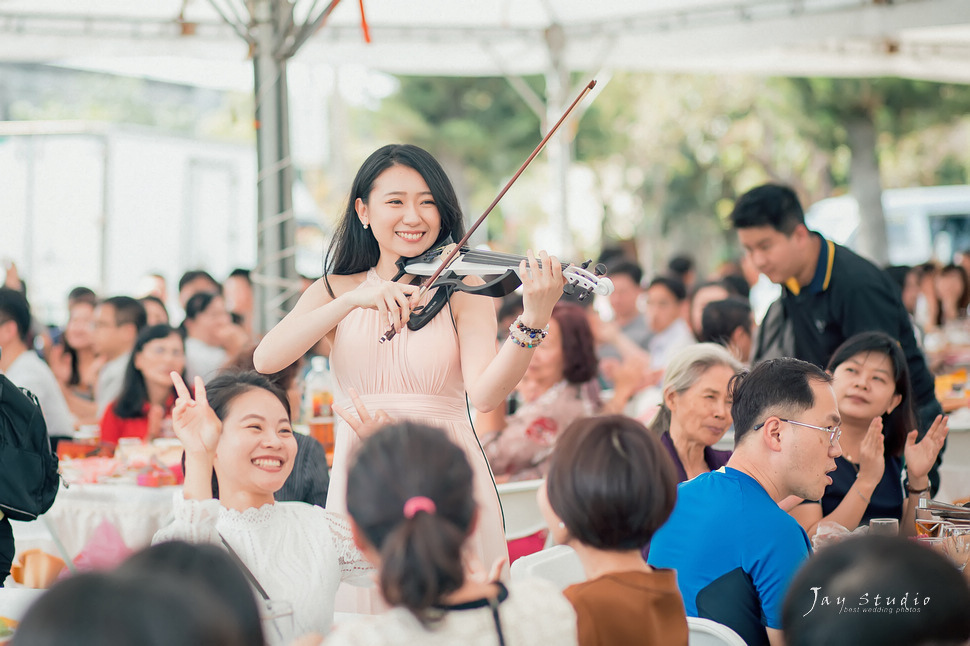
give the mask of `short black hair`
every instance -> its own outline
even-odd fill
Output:
[[[115,296],[101,300],[100,305],[107,305],[113,307],[115,314],[115,324],[118,326],[129,324],[135,325],[136,331],[140,331],[147,325],[147,315],[144,307],[137,299],[127,296]]]
[[[564,524],[570,535],[581,543],[596,549],[614,551],[638,549],[646,545],[671,514],[676,501],[676,475],[669,456],[657,438],[636,420],[620,415],[580,418],[571,424],[558,437],[549,462],[549,471],[546,479],[548,500],[552,509]]]
[[[681,302],[686,299],[687,293],[684,283],[678,278],[670,276],[658,276],[651,280],[647,288],[649,289],[659,285],[666,289],[675,297],[677,301]]]
[[[750,296],[750,286],[744,276],[740,274],[731,273],[722,277],[721,281],[731,294],[742,298],[748,300]]]
[[[212,283],[215,287],[217,292],[221,292],[221,284],[210,274],[207,271],[199,269],[200,270],[190,270],[183,273],[178,282],[178,290],[180,293],[187,284],[197,279],[202,278],[206,279]]]
[[[804,212],[796,194],[790,187],[777,184],[766,184],[752,189],[738,198],[730,217],[733,228],[740,229],[769,226],[787,236],[791,235],[798,225],[805,225]]]
[[[752,330],[751,309],[749,302],[744,299],[735,297],[708,303],[704,308],[702,315],[702,323],[698,341],[703,342],[710,342],[725,346],[729,345],[733,333],[739,326],[750,334]]]
[[[694,259],[690,256],[685,254],[679,254],[672,257],[668,262],[668,271],[682,278],[689,272],[694,269],[695,265]]]
[[[0,287],[0,324],[13,319],[17,327],[20,339],[26,343],[29,332],[31,320],[31,313],[29,304],[25,296],[21,291],[5,287]]]
[[[970,637],[970,589],[958,570],[941,554],[902,537],[884,536],[864,536],[850,538],[822,550],[805,562],[789,586],[782,610],[782,621],[785,643],[789,646],[955,646],[965,644]],[[883,598],[880,607],[874,607],[877,593]],[[865,611],[871,609],[886,611],[875,613]]]
[[[252,286],[251,270],[243,268],[235,268],[229,273],[228,278],[238,277],[243,279]]]
[[[93,306],[97,304],[97,297],[95,292],[90,288],[82,286],[78,286],[70,290],[67,300],[69,308],[78,303],[87,303]]]
[[[749,372],[736,375],[729,386],[733,399],[731,412],[735,427],[735,446],[739,445],[743,438],[768,416],[775,415],[793,416],[814,406],[815,402],[811,382],[831,383],[832,377],[815,365],[798,359],[787,357],[767,360],[758,364]]]
[[[643,270],[639,264],[628,259],[624,258],[618,261],[609,267],[608,273],[610,276],[623,275],[627,275],[639,287],[643,279]]]

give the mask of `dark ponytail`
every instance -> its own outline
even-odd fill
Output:
[[[444,596],[460,588],[464,582],[461,549],[471,530],[475,515],[471,467],[462,450],[454,444],[439,429],[412,422],[404,422],[385,427],[363,443],[348,474],[347,510],[367,540],[381,555],[380,587],[388,604],[407,608],[424,624],[436,619],[435,606],[441,604]]]

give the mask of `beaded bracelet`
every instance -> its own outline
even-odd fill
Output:
[[[542,342],[548,333],[548,325],[542,329],[527,327],[518,316],[509,328],[510,338],[517,346],[528,348],[535,348]]]

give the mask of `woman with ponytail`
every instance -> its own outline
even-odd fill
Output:
[[[731,452],[711,448],[732,425],[731,408],[728,385],[731,378],[744,368],[723,346],[711,343],[701,343],[686,347],[676,354],[668,365],[665,373],[662,392],[663,400],[660,410],[649,428],[656,432],[673,460],[679,483],[703,473],[713,471],[726,464]]]
[[[497,580],[484,580],[469,571],[479,569],[464,561],[480,512],[473,495],[473,470],[461,448],[449,441],[442,430],[412,422],[402,422],[385,427],[363,442],[348,473],[347,506],[354,540],[365,557],[379,569],[379,584],[382,596],[394,608],[380,617],[338,628],[327,641],[327,645],[457,644],[476,645],[576,644],[576,618],[568,602],[551,583],[537,580],[505,585]]]

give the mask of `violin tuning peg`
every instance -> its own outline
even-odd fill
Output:
[[[591,263],[592,261],[591,259],[588,259],[580,265],[582,269],[587,269]]]
[[[594,274],[598,276],[605,275],[607,270],[606,266],[602,263],[598,263],[594,268]]]
[[[567,283],[567,284],[563,286],[563,291],[565,294],[572,295],[574,294],[576,290],[576,286],[575,285],[571,283]]]
[[[585,301],[587,297],[588,297],[590,292],[586,290],[583,290],[578,297],[579,302]]]

